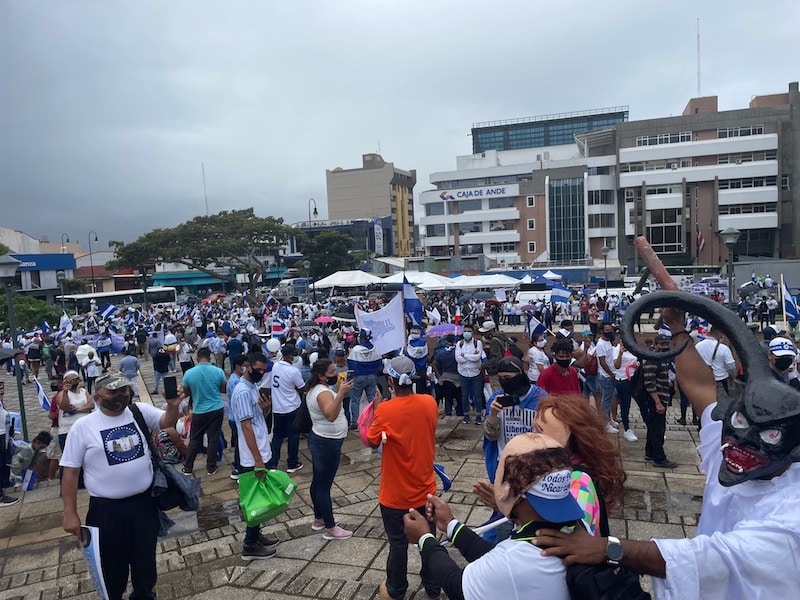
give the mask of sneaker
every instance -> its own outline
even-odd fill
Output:
[[[470,424],[470,420],[469,417],[465,416],[463,420],[463,423],[466,424]]]
[[[244,560],[253,560],[270,558],[275,555],[277,551],[274,547],[270,548],[266,547],[258,542],[251,545],[244,545],[241,557]]]
[[[482,421],[480,417],[477,417],[475,420],[475,425],[482,425]]]
[[[325,529],[324,519],[314,519],[314,520],[311,526],[312,531],[319,532]],[[335,521],[335,526],[339,526],[339,521]]]
[[[300,462],[296,465],[292,467],[288,467],[287,469],[287,473],[291,474],[296,472],[300,470],[304,467],[304,464]]]
[[[638,441],[638,437],[635,434],[631,429],[626,429],[623,435],[623,437],[628,441],[633,442]]]
[[[181,470],[182,473],[188,475],[192,475],[193,473],[193,469],[190,469],[186,467],[183,467]]]
[[[230,475],[230,479],[235,480],[233,481],[238,481],[239,477],[239,475],[238,471],[234,470],[233,470]]]
[[[4,495],[0,499],[0,507],[10,506],[16,504],[20,502],[20,497],[12,497]]]
[[[686,426],[687,423],[685,418],[678,418],[677,420],[676,418],[676,423],[683,426]]]
[[[608,433],[615,434],[619,432],[618,428],[613,425],[612,422],[608,422],[604,430]]]
[[[664,459],[663,461],[654,461],[653,466],[672,469],[676,468],[678,465],[677,463],[668,459]]]
[[[388,592],[386,581],[383,581],[379,586],[379,595],[382,600],[395,600]]]
[[[218,471],[218,467],[219,466],[215,465],[213,466],[207,467],[206,471],[209,476],[213,475]]]
[[[258,539],[258,543],[263,546],[267,548],[273,548],[279,544],[280,542],[279,538],[276,536],[268,534],[259,534]]]
[[[653,457],[649,455],[645,455],[645,462],[653,462]]]
[[[342,540],[351,538],[353,536],[353,532],[349,530],[344,529],[337,525],[330,529],[325,529],[322,537],[326,540]]]

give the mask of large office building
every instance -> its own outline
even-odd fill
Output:
[[[683,115],[629,122],[627,106],[480,125],[472,128],[474,154],[457,158],[457,170],[430,175],[436,189],[422,192],[421,242],[427,255],[435,257],[487,255],[496,266],[535,266],[562,267],[603,264],[639,270],[632,243],[636,235],[646,235],[666,263],[721,265],[728,257],[718,232],[731,226],[743,232],[734,250],[737,256],[797,257],[794,241],[800,234],[800,215],[796,211],[800,197],[800,96],[797,83],[790,83],[787,93],[753,97],[748,108],[719,112],[716,97],[691,98]]]
[[[347,221],[378,218],[391,216],[392,226],[392,246],[388,248],[386,254],[405,257],[415,254],[414,188],[416,181],[416,170],[407,171],[396,168],[393,163],[388,163],[378,154],[364,154],[362,158],[362,167],[354,169],[337,168],[326,171],[328,214],[330,221]]]

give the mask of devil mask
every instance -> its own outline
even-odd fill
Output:
[[[760,399],[758,403],[720,398],[711,418],[722,421],[722,449],[723,459],[718,476],[720,483],[725,487],[751,480],[768,480],[783,473],[791,463],[800,461],[800,414],[788,416],[784,400],[792,404],[792,399],[773,396],[766,400]],[[788,385],[775,381],[780,386],[794,392]]]

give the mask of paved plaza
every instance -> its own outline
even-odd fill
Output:
[[[378,584],[383,580],[388,549],[377,504],[380,461],[378,454],[364,447],[352,431],[344,445],[342,462],[332,490],[336,516],[344,527],[355,531],[354,537],[343,541],[326,541],[309,527],[314,516],[310,500],[311,460],[303,440],[301,447],[305,468],[292,476],[300,486],[288,512],[264,528],[281,539],[276,558],[245,563],[240,557],[245,526],[238,509],[237,484],[229,478],[232,451],[226,450],[222,466],[214,476],[205,476],[204,458],[200,457],[194,470],[203,475],[201,507],[197,513],[170,512],[177,525],[158,546],[158,599],[191,598],[207,600],[243,599],[333,598],[343,600],[378,598]],[[23,499],[19,504],[0,509],[0,599],[48,600],[96,598],[77,541],[61,528],[61,504],[58,485],[47,485],[26,493],[14,492]],[[631,425],[641,441],[630,443],[617,436],[627,477],[624,506],[612,514],[611,531],[618,536],[642,541],[656,537],[680,538],[693,535],[700,510],[704,479],[698,472],[697,429],[675,425],[676,409],[673,405],[668,416],[666,453],[680,465],[674,470],[659,469],[644,461],[644,429],[636,413]],[[476,481],[486,479],[482,450],[482,428],[461,423],[460,418],[440,418],[436,439],[437,457],[454,480],[452,489],[441,496],[451,504],[455,516],[470,525],[482,523],[491,511],[477,502],[471,490]],[[38,403],[33,384],[24,386],[29,436],[49,428],[49,421]],[[406,598],[426,598],[419,581],[419,555],[412,549],[409,553],[410,588]],[[9,410],[16,410],[17,400],[13,379],[3,373],[6,384],[6,403]],[[142,375],[149,388],[153,382],[151,364],[143,362]],[[85,512],[89,498],[83,490],[79,494],[79,508]],[[156,395],[151,401],[160,406],[164,399]]]

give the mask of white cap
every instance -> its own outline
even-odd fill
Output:
[[[276,353],[280,351],[281,345],[280,341],[276,338],[270,338],[266,343],[267,350],[271,353]]]

